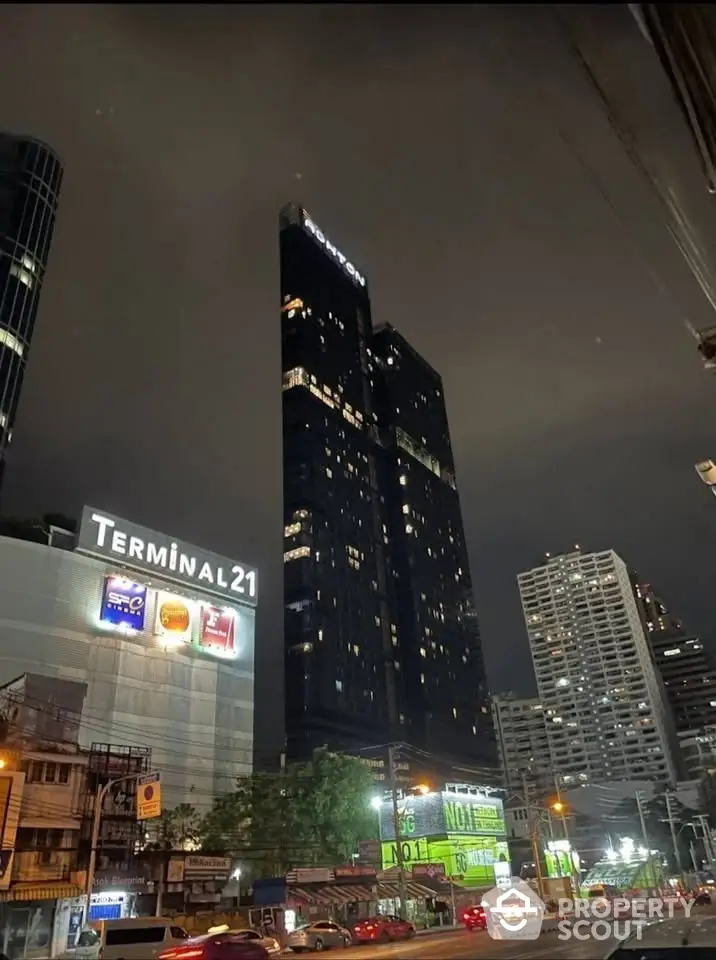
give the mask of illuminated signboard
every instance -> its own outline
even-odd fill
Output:
[[[469,886],[494,883],[497,875],[509,869],[509,851],[507,841],[492,837],[467,837],[455,835],[449,835],[442,839],[423,837],[401,841],[401,859],[407,870],[420,865],[431,865],[460,885]],[[398,854],[395,842],[382,842],[381,847],[382,866],[384,870],[394,869],[398,864]]]
[[[258,574],[255,569],[174,539],[91,507],[84,507],[77,544],[78,552],[120,563],[124,566],[158,575],[163,578],[230,599],[234,602],[256,605],[258,596]]]
[[[195,621],[196,605],[193,601],[168,593],[158,592],[156,604],[155,634],[159,637],[162,644],[170,646],[188,642],[192,639],[193,626]]]
[[[100,615],[100,623],[127,631],[138,632],[144,630],[147,596],[147,587],[119,576],[109,576],[105,578]]]
[[[203,605],[201,615],[201,624],[199,636],[199,645],[205,652],[232,659],[237,656],[236,642],[237,612],[230,608],[220,608],[208,605]]]
[[[321,230],[311,219],[304,210],[303,217],[303,224],[306,229],[314,238],[342,267],[354,283],[362,287],[366,287],[366,279],[346,257],[329,241]]]
[[[401,798],[398,803],[401,836],[407,839],[414,837],[426,837],[450,834],[472,836],[487,835],[502,836],[507,835],[502,801],[497,798],[471,794],[458,794],[448,791],[415,796],[411,795]],[[386,801],[380,807],[380,833],[383,840],[393,839],[395,834],[391,801]]]

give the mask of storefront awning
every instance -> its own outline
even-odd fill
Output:
[[[16,884],[7,891],[0,891],[0,902],[17,901],[33,901],[63,899],[75,898],[81,896],[83,892],[80,887],[75,884],[59,882],[47,884]]]
[[[406,881],[406,891],[409,899],[417,900],[429,898],[434,898],[439,895],[437,889],[427,886],[422,883],[414,881]],[[381,892],[380,899],[397,899],[400,895],[400,888],[398,882],[388,882],[384,881],[378,886]],[[449,885],[443,885],[442,890],[439,892],[444,896],[449,896]]]
[[[328,905],[345,905],[351,903],[370,902],[400,898],[398,882],[382,881],[372,885],[342,884],[320,884],[300,886],[288,885],[287,896],[308,903]],[[416,881],[406,881],[406,890],[408,897],[415,900],[436,897],[437,890]],[[449,895],[449,884],[442,891],[443,895]]]

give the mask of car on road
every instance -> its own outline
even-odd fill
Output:
[[[152,960],[168,947],[183,944],[190,935],[172,919],[160,917],[113,919],[94,921],[82,930],[74,947],[68,949],[60,955],[60,960],[134,960]]]
[[[158,960],[267,960],[271,955],[259,940],[248,940],[230,931],[217,934],[210,934],[189,938],[181,944],[164,950],[159,956]]]
[[[305,924],[297,927],[288,935],[286,944],[289,949],[296,953],[308,951],[318,951],[338,947],[347,947],[352,945],[353,940],[351,931],[332,921],[323,920]]]
[[[710,958],[716,956],[716,917],[700,914],[690,918],[683,916],[660,920],[648,924],[617,944],[606,956],[606,960],[685,960],[692,957]]]
[[[353,925],[352,932],[353,941],[357,943],[380,942],[389,942],[410,939],[415,936],[415,928],[412,923],[394,915],[378,915],[374,917],[358,921]]]
[[[486,929],[487,925],[487,918],[485,908],[480,905],[474,905],[465,909],[462,914],[462,920],[466,928],[471,931],[479,929]]]
[[[211,928],[207,931],[208,935],[231,933],[234,939],[262,945],[272,957],[282,952],[279,940],[269,933],[260,931],[254,928],[231,928],[227,923]]]

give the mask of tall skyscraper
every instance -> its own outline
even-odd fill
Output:
[[[62,165],[52,150],[37,140],[0,133],[0,483],[14,423],[33,334],[40,295],[50,249],[62,176]]]
[[[635,583],[635,594],[656,666],[665,688],[675,727],[678,734],[699,730],[704,727],[716,725],[716,671],[699,637],[688,634],[680,620],[673,616],[649,584]]]
[[[385,484],[384,495],[389,517],[389,555],[395,587],[402,667],[409,704],[412,740],[428,750],[466,756],[481,754],[485,761],[493,754],[493,733],[483,659],[443,389],[441,377],[392,326],[385,325],[376,329],[373,338],[373,354],[378,366],[376,393]]]
[[[663,689],[659,681],[635,600],[630,575],[622,559],[611,550],[586,554],[577,549],[572,553],[548,558],[545,563],[519,575],[518,582],[540,698],[543,705],[552,764],[562,786],[635,779],[676,781],[678,772],[674,738]]]
[[[494,742],[440,376],[389,326],[374,333],[366,277],[297,204],[282,210],[280,226],[284,453],[286,716],[289,750],[295,754],[324,743],[339,749],[357,749],[397,738],[481,764],[494,758]]]

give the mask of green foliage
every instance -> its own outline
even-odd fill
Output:
[[[177,850],[186,849],[199,842],[201,838],[201,817],[192,805],[184,803],[174,808],[165,809],[157,820],[153,822],[152,829],[155,838],[149,847],[159,850]]]
[[[253,877],[281,875],[293,868],[308,866],[331,866],[347,862],[356,851],[359,841],[375,837],[377,833],[377,818],[369,803],[375,788],[369,771],[358,759],[316,750],[311,761],[290,765],[282,775],[255,774],[239,780],[234,792],[215,799],[212,809],[201,823],[202,846],[205,850],[220,851],[239,859],[244,870]]]

